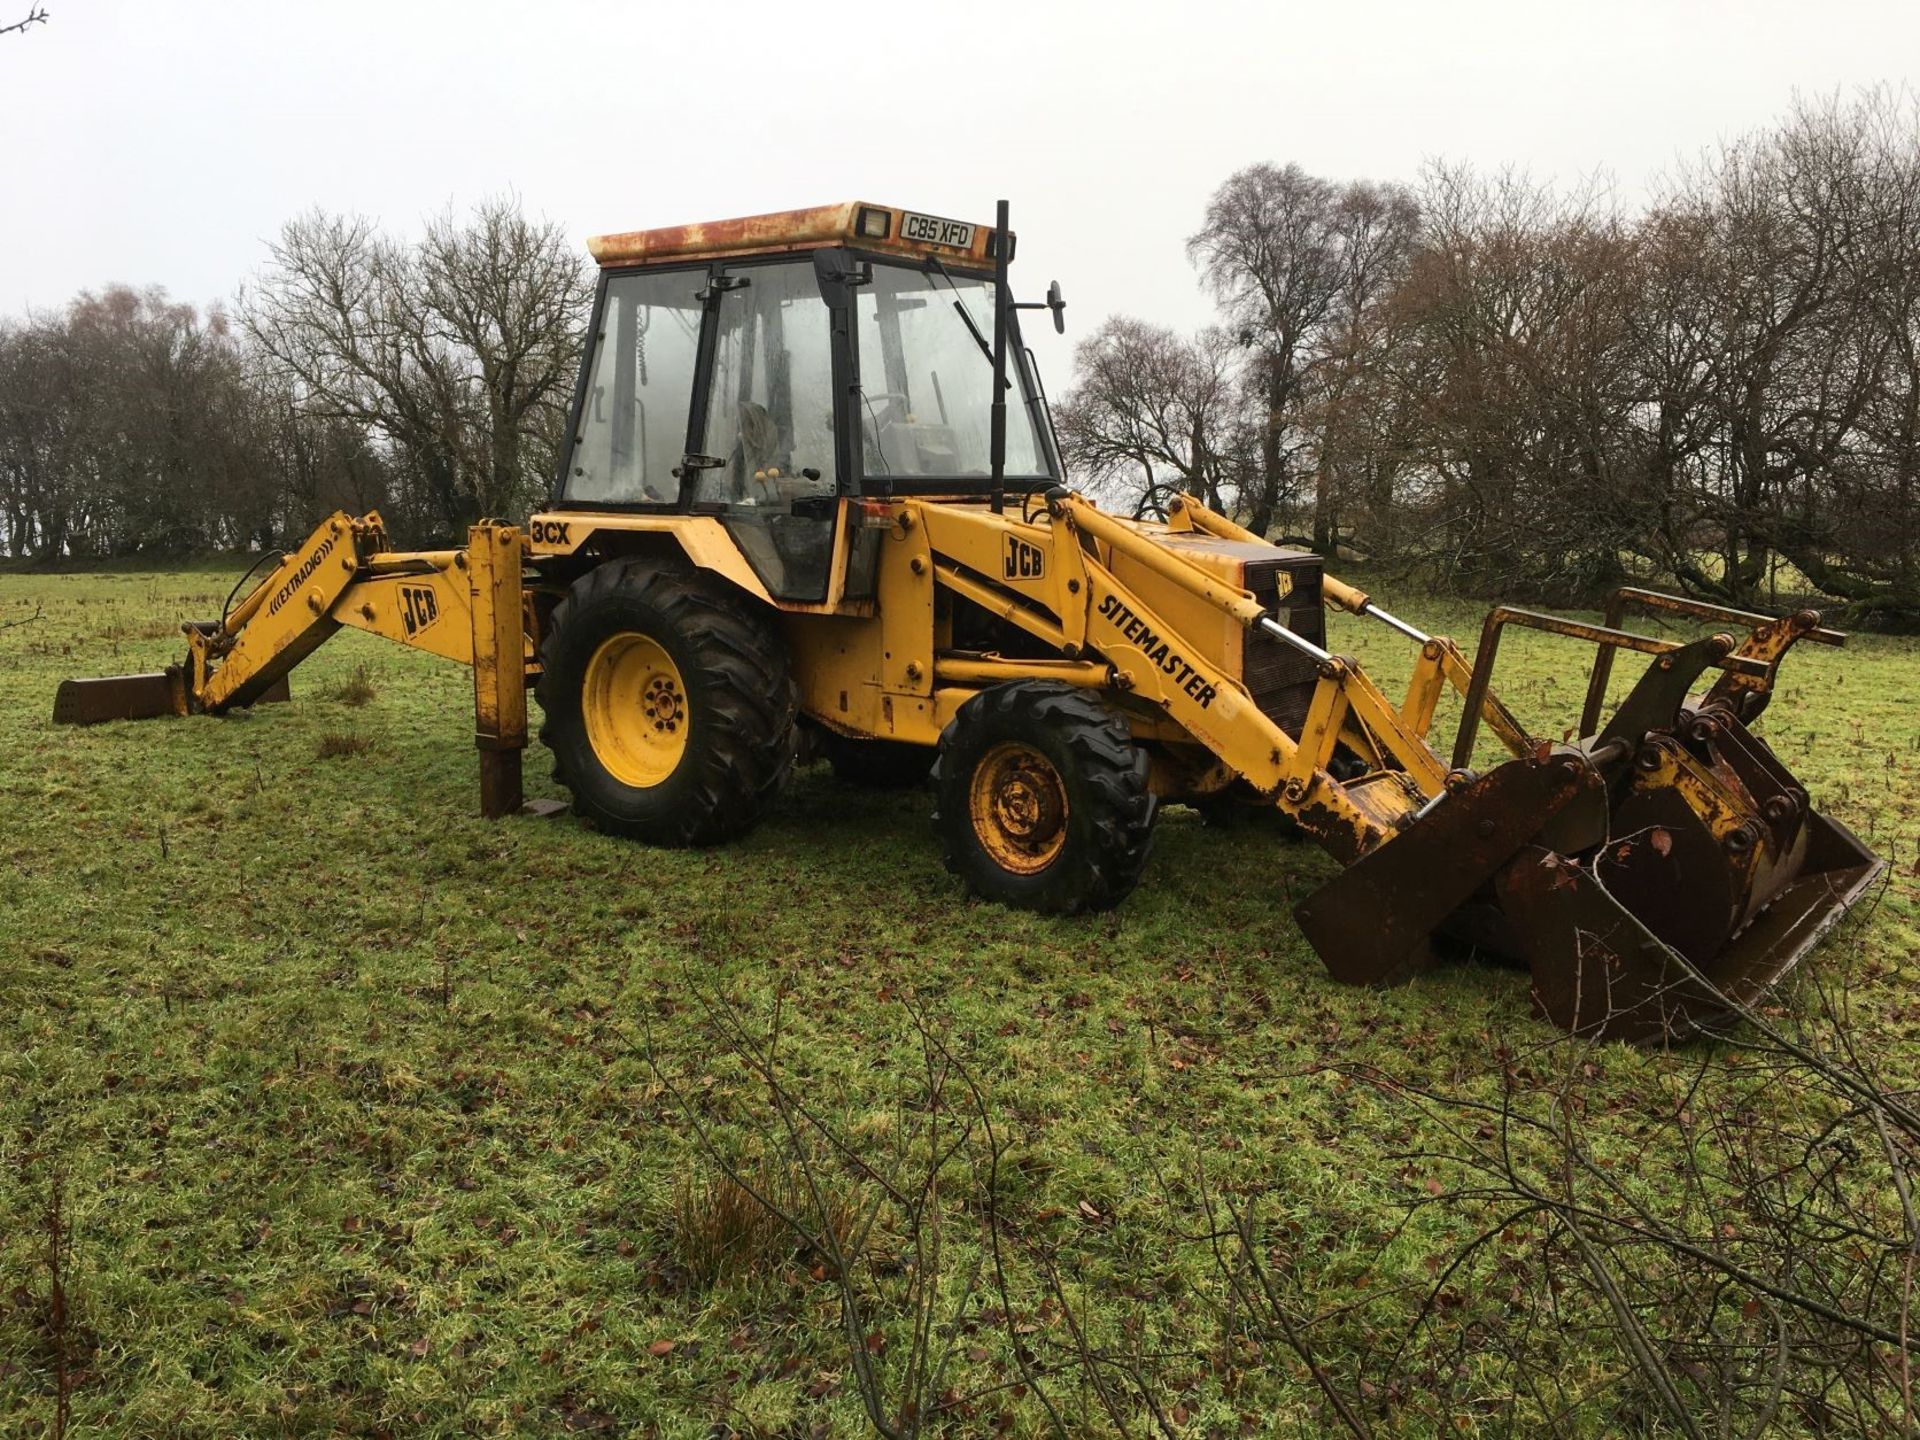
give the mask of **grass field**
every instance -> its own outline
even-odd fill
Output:
[[[716,1018],[764,1026],[781,996],[780,1075],[863,1154],[925,1160],[920,1015],[980,1082],[1001,1148],[996,1207],[1010,1234],[1007,1287],[961,1299],[982,1256],[980,1137],[942,1181],[939,1270],[886,1211],[868,1242],[861,1349],[891,1387],[913,1345],[905,1289],[927,1284],[950,1309],[938,1426],[953,1434],[1044,1434],[1045,1413],[1012,1348],[1023,1345],[1075,1434],[1097,1404],[1072,1331],[1149,1379],[1158,1416],[1107,1367],[1141,1433],[1321,1435],[1333,1428],[1326,1400],[1298,1356],[1237,1329],[1198,1190],[1260,1199],[1261,1243],[1330,1370],[1358,1375],[1405,1330],[1475,1213],[1438,1203],[1430,1118],[1329,1061],[1475,1095],[1579,1075],[1595,1144],[1632,1166],[1689,1083],[1700,1106],[1741,1083],[1737,1053],[1556,1047],[1534,1068],[1512,1062],[1553,1038],[1529,1013],[1524,975],[1491,967],[1447,968],[1387,994],[1336,988],[1289,921],[1289,904],[1335,872],[1318,850],[1167,810],[1144,885],[1112,916],[1049,921],[968,902],[940,866],[925,794],[870,794],[805,771],[755,835],[725,850],[662,853],[597,835],[572,820],[478,820],[467,673],[360,635],[338,637],[294,677],[295,703],[237,716],[55,730],[47,718],[59,678],[157,668],[178,653],[177,620],[218,611],[225,571],[0,578],[0,1434],[51,1433],[63,1364],[74,1433],[158,1435],[423,1434],[867,1435],[836,1285],[818,1258],[736,1220],[691,1116],[750,1173],[790,1178],[766,1096],[716,1036]],[[1879,905],[1815,954],[1810,969],[1848,975],[1858,1043],[1906,1083],[1916,1078],[1915,903],[1920,893],[1920,647],[1868,636],[1846,649],[1798,652],[1762,729],[1817,797],[1894,863]],[[1497,1368],[1463,1329],[1496,1298],[1467,1293],[1425,1326],[1411,1383],[1470,1397],[1444,1415],[1380,1394],[1379,1433],[1527,1433]],[[1502,662],[1509,703],[1555,735],[1578,712],[1584,652],[1515,635]],[[1619,1357],[1598,1343],[1565,1348],[1562,1378],[1597,1395],[1578,1422],[1611,1433]],[[1410,657],[1380,628],[1335,618],[1334,637],[1397,691]],[[1387,592],[1381,602],[1470,641],[1479,617],[1465,606]],[[63,1318],[52,1318],[49,1202],[61,1199]],[[555,794],[534,749],[529,789]]]

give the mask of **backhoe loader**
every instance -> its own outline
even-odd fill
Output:
[[[1377,986],[1415,974],[1443,950],[1473,949],[1527,964],[1539,1012],[1571,1032],[1656,1044],[1729,1023],[1784,975],[1870,886],[1882,863],[1808,795],[1751,729],[1793,644],[1842,642],[1812,611],[1771,618],[1640,590],[1619,591],[1602,625],[1501,606],[1488,617],[1475,656],[1388,613],[1305,551],[1271,544],[1186,495],[1156,523],[1111,515],[1068,486],[1019,315],[1064,302],[1014,303],[1006,279],[1016,242],[1003,203],[994,226],[854,203],[593,239],[600,280],[553,504],[523,527],[484,521],[458,550],[396,552],[377,515],[330,517],[219,618],[185,625],[187,655],[165,674],[65,683],[54,718],[73,722],[224,712],[282,695],[289,672],[340,626],[359,628],[473,667],[483,813],[518,811],[531,687],[557,780],[592,827],[657,845],[707,845],[740,836],[768,810],[803,746],[868,784],[931,783],[945,863],[977,894],[1013,906],[1070,914],[1118,905],[1140,880],[1163,804],[1278,811],[1347,868],[1294,909],[1300,928],[1338,980]],[[1501,634],[1519,625],[1592,647],[1592,677],[1577,741],[1558,743],[1508,710],[1490,686]],[[1392,627],[1418,655],[1398,704],[1325,642],[1326,605]],[[1621,628],[1630,606],[1718,627],[1686,643]],[[1647,669],[1609,719],[1601,717],[1616,651],[1647,656]],[[1461,729],[1445,758],[1428,736],[1447,688],[1464,694]],[[1472,768],[1483,724],[1509,758]]]

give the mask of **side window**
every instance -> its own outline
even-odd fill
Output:
[[[728,273],[720,304],[703,451],[723,464],[702,472],[696,501],[735,509],[791,512],[794,500],[835,493],[835,434],[829,315],[810,259],[804,262],[749,266]]]
[[[697,297],[705,272],[681,270],[610,277],[566,479],[565,499],[585,503],[674,503],[680,484],[672,473],[684,457],[703,310]]]

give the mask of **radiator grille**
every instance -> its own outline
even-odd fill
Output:
[[[1315,660],[1291,646],[1256,629],[1249,629],[1244,638],[1242,679],[1259,709],[1291,735],[1297,736],[1303,725],[1317,676]],[[1280,559],[1258,561],[1246,565],[1244,583],[1267,612],[1304,638],[1324,648],[1325,624],[1321,593],[1321,558],[1304,553]],[[1279,597],[1281,571],[1291,574],[1292,588],[1284,600]]]

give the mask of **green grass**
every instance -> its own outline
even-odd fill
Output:
[[[926,794],[872,795],[805,772],[755,835],[721,851],[661,852],[599,836],[572,820],[478,820],[468,674],[433,659],[344,633],[295,675],[295,703],[234,716],[56,730],[47,717],[59,678],[156,668],[177,656],[176,621],[217,611],[226,575],[0,573],[0,1288],[0,1432],[27,1434],[53,1421],[44,1208],[58,1176],[72,1232],[67,1274],[75,1431],[153,1435],[556,1433],[863,1435],[831,1282],[788,1246],[706,1283],[684,1266],[687,1194],[714,1176],[642,1045],[746,1153],[765,1107],[711,1038],[695,988],[761,1018],[782,992],[787,1063],[806,1096],[878,1153],[907,1131],[918,1060],[909,997],[974,1068],[1008,1149],[1002,1204],[1027,1244],[1048,1246],[1095,1340],[1151,1352],[1162,1401],[1186,1434],[1328,1434],[1331,1416],[1299,1363],[1229,1339],[1190,1184],[1195,1170],[1262,1202],[1304,1304],[1353,1309],[1314,1332],[1334,1364],[1393,1334],[1471,1220],[1428,1199],[1420,1115],[1319,1066],[1353,1059],[1417,1081],[1488,1094],[1508,1050],[1546,1043],[1518,972],[1450,967],[1386,994],[1335,987],[1288,919],[1289,904],[1335,872],[1319,851],[1168,810],[1142,888],[1111,916],[1051,921],[967,901],[939,864]],[[1817,798],[1894,862],[1884,899],[1809,963],[1851,973],[1860,1044],[1911,1080],[1920,849],[1920,653],[1911,641],[1864,637],[1843,652],[1806,647],[1762,726]],[[1600,1143],[1631,1157],[1695,1060],[1604,1046],[1583,1058]],[[1044,1433],[998,1328],[973,1313],[951,1375],[951,1433]],[[1585,687],[1578,648],[1514,634],[1498,688],[1541,731],[1572,723]],[[1410,656],[1385,629],[1336,618],[1333,631],[1396,695]],[[1015,1306],[1043,1358],[1065,1343],[1063,1314],[1016,1255]],[[1470,641],[1479,617],[1464,606],[1382,593],[1383,605]],[[879,1307],[873,1347],[883,1368],[905,1350],[904,1319]],[[1573,1350],[1566,1370],[1611,1374],[1612,1356]],[[958,1224],[947,1265],[959,1277],[977,1241]],[[529,790],[555,795],[535,748]],[[1070,1414],[1088,1398],[1065,1379],[1057,1397]]]

